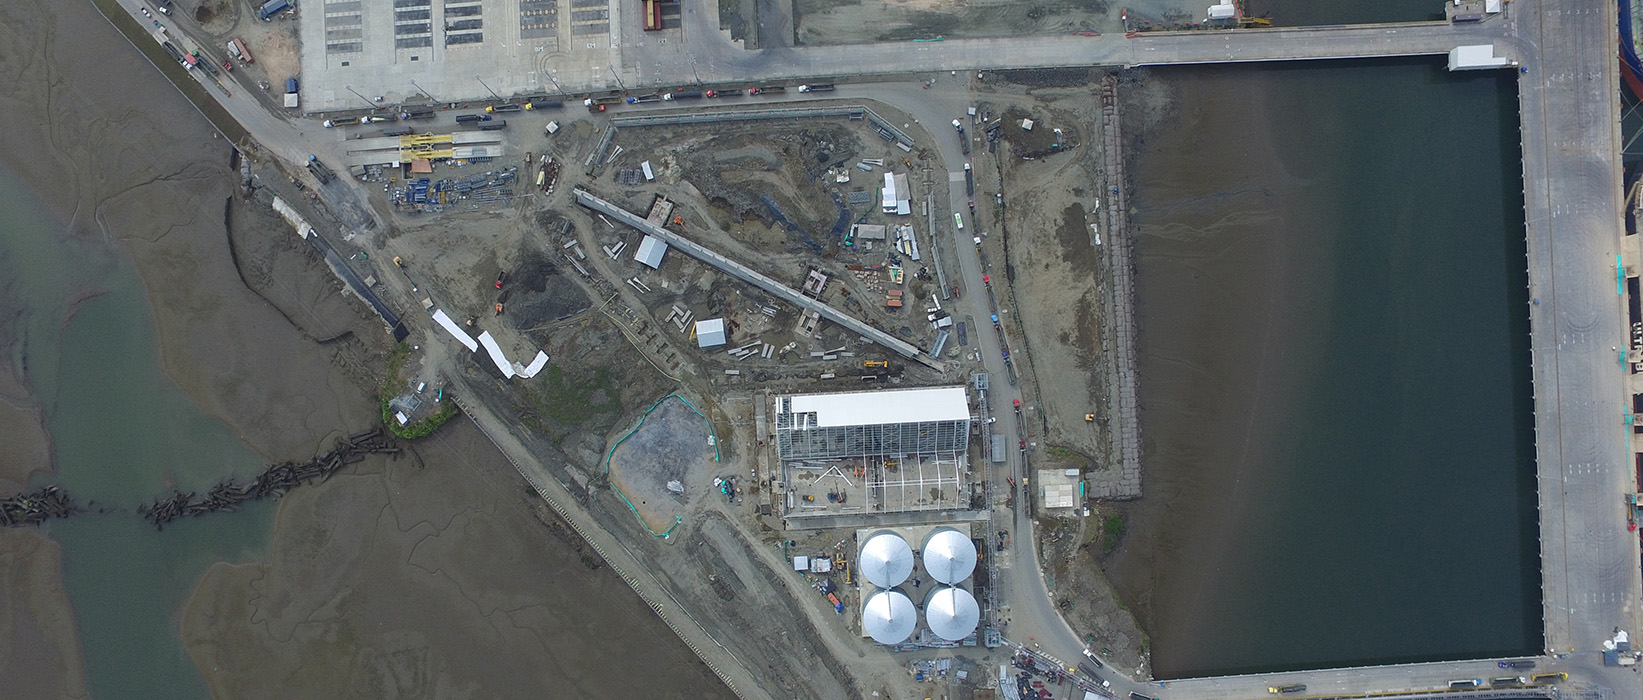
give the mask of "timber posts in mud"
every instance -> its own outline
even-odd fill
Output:
[[[281,497],[287,492],[300,485],[328,479],[344,466],[362,461],[369,454],[399,455],[402,451],[395,440],[380,427],[338,439],[332,450],[302,463],[286,462],[271,465],[251,482],[223,481],[204,494],[180,491],[137,508],[137,513],[161,530],[166,523],[184,516],[198,516],[217,511],[232,511],[242,502]],[[86,511],[58,486],[53,485],[28,493],[0,499],[0,527],[17,527],[38,525],[51,518],[63,518]]]
[[[327,480],[344,466],[362,461],[369,454],[400,454],[401,448],[379,427],[338,440],[334,449],[303,463],[283,462],[270,466],[252,482],[244,484],[229,480],[220,483],[204,494],[178,491],[149,505],[139,507],[137,512],[159,529],[176,518],[186,516],[197,516],[219,511],[232,511],[242,502],[278,498],[299,485]]]

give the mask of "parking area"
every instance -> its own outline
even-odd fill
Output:
[[[440,4],[429,0],[394,0],[390,3],[366,3],[359,0],[328,0],[305,5],[296,18],[302,41],[303,106],[307,112],[320,112],[359,107],[359,100],[381,97],[388,103],[422,100],[460,102],[478,97],[499,98],[558,92],[557,85],[571,91],[601,90],[618,85],[612,69],[612,27],[621,20],[621,6],[598,0],[454,0]]]

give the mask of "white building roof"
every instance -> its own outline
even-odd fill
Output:
[[[695,333],[699,348],[707,348],[725,345],[727,341],[724,319],[720,318],[697,321],[695,325]]]
[[[646,234],[635,254],[634,259],[654,269],[659,269],[664,255],[668,249],[668,244],[660,239]]]
[[[1494,46],[1490,44],[1457,46],[1449,52],[1448,67],[1449,71],[1498,68],[1506,66],[1511,62],[1508,58],[1494,56]]]
[[[886,234],[887,228],[885,225],[863,224],[858,224],[853,227],[853,232],[856,239],[861,240],[886,240]]]
[[[878,591],[866,597],[863,605],[862,620],[864,632],[879,643],[888,645],[897,644],[906,640],[912,633],[917,621],[917,612],[912,602],[906,595],[896,591]]]
[[[857,563],[858,570],[868,582],[881,588],[891,588],[904,582],[911,574],[913,567],[913,555],[910,547],[902,537],[890,532],[881,532],[871,536],[862,544]]]
[[[1078,501],[1078,480],[1076,476],[1070,477],[1060,470],[1038,470],[1038,482],[1042,488],[1042,507],[1051,509],[1072,508],[1076,506]]]
[[[974,596],[964,589],[948,586],[934,589],[926,600],[925,613],[926,623],[934,634],[948,641],[960,641],[974,633],[979,621],[979,606]]]
[[[925,541],[922,552],[923,566],[933,579],[941,583],[948,584],[955,584],[969,578],[974,569],[977,559],[977,550],[973,542],[959,531],[948,528],[942,528],[932,533]]]
[[[970,415],[965,386],[950,386],[899,390],[800,395],[790,397],[792,413],[815,413],[814,427],[822,428],[840,426],[874,425],[968,419]]]

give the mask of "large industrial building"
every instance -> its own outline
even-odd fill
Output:
[[[785,514],[791,527],[825,526],[803,521],[807,518],[915,511],[969,510],[971,491],[966,461],[972,417],[965,386],[942,387],[784,396],[775,398],[773,431],[785,489]]]

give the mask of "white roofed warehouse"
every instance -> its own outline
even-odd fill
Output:
[[[966,461],[972,417],[965,385],[907,389],[782,396],[775,398],[773,438],[782,466],[788,527],[833,527],[871,524],[864,515],[908,511],[969,509],[970,484]]]

